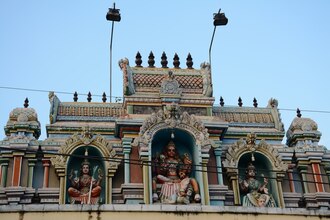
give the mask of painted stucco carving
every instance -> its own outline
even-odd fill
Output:
[[[160,94],[176,94],[181,95],[182,91],[183,90],[179,88],[179,84],[177,80],[175,79],[172,71],[169,71],[168,73],[163,80],[161,84]]]
[[[107,162],[108,167],[117,168],[119,162],[116,161],[117,155],[115,151],[112,147],[110,143],[103,137],[99,135],[94,136],[89,128],[85,127],[81,134],[76,133],[66,140],[65,144],[58,149],[58,155],[50,159],[55,168],[66,168],[67,162],[69,157],[65,155],[69,155],[77,148],[83,146],[94,146],[98,148],[102,154],[102,156],[113,160]]]
[[[4,129],[7,137],[5,140],[14,139],[34,140],[39,138],[41,130],[40,129],[40,122],[38,121],[38,117],[36,111],[32,108],[15,108],[10,112],[8,121]]]
[[[264,140],[261,140],[257,145],[255,142],[255,136],[253,133],[248,135],[247,139],[243,140],[242,138],[230,146],[226,154],[226,158],[223,162],[223,166],[226,168],[237,168],[240,157],[244,154],[248,152],[251,152],[253,158],[253,153],[257,152],[262,154],[268,157],[269,158],[271,163],[273,164],[274,170],[281,171],[286,171],[287,169],[287,164],[286,164],[282,161],[281,157],[276,149],[270,145]]]
[[[123,91],[125,95],[131,95],[135,93],[135,90],[133,80],[133,73],[130,67],[129,66],[129,62],[127,58],[125,58],[119,60],[119,66],[123,73]]]
[[[50,104],[50,108],[49,117],[50,124],[52,124],[56,122],[57,115],[58,113],[58,107],[60,103],[60,101],[53,91],[50,91],[48,95],[49,100]]]
[[[309,118],[304,118],[296,117],[292,122],[288,130],[286,135],[287,137],[287,144],[291,147],[293,146],[299,149],[300,148],[315,148],[319,147],[321,148],[322,147],[318,145],[318,141],[319,141],[321,136],[321,132],[318,131],[318,126],[316,122]]]
[[[162,129],[169,128],[179,128],[187,131],[193,135],[196,141],[196,144],[209,149],[210,147],[214,145],[213,141],[209,139],[208,131],[204,126],[203,122],[194,115],[190,115],[186,112],[181,112],[181,111],[177,103],[173,103],[166,106],[165,110],[160,110],[156,113],[151,114],[144,122],[140,129],[139,137],[135,139],[133,145],[143,147],[147,147],[149,142],[151,141],[151,137],[158,131]]]
[[[211,80],[211,71],[210,64],[206,62],[202,63],[201,62],[200,68],[201,66],[201,73],[203,80],[203,95],[208,97],[212,97],[213,93],[213,88]]]

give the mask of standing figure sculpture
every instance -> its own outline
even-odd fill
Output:
[[[240,180],[239,182],[240,190],[244,195],[242,201],[242,205],[245,206],[266,207],[274,207],[276,206],[275,201],[271,194],[269,194],[267,186],[268,182],[268,178],[264,178],[264,182],[262,183],[258,180],[256,178],[256,171],[255,166],[251,163],[247,166],[246,172],[246,176],[244,180]]]
[[[161,203],[171,204],[180,203],[189,203],[194,192],[195,195],[195,202],[199,202],[200,200],[199,190],[197,182],[195,179],[187,177],[188,171],[190,172],[190,169],[184,169],[185,165],[184,163],[185,159],[182,160],[176,150],[176,147],[173,141],[170,141],[165,148],[164,152],[154,161],[158,164],[158,168],[156,170],[156,174],[153,179],[153,201],[157,202],[159,199]],[[157,193],[157,183],[161,185],[159,196]],[[192,185],[191,184],[192,181],[194,183],[189,193],[188,191],[188,184]],[[178,197],[182,196],[186,199],[178,201]],[[180,179],[179,172],[181,166],[182,175]],[[189,166],[191,167],[192,161],[188,158],[190,162]],[[189,154],[185,154],[185,158],[186,156]]]
[[[81,204],[97,204],[99,201],[99,197],[102,191],[101,184],[103,176],[102,170],[95,166],[92,171],[88,160],[84,158],[84,160],[81,164],[80,173],[78,177],[78,170],[73,171],[72,169],[68,178],[72,186],[68,188],[68,194],[70,198],[70,203],[74,204],[77,202]],[[98,179],[93,179],[97,171],[98,175]],[[86,148],[85,156],[88,155]]]

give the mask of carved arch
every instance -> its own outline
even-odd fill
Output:
[[[102,156],[114,160],[106,161],[107,168],[113,168],[118,166],[118,162],[114,162],[117,157],[115,150],[112,147],[103,136],[98,135],[94,137],[90,134],[89,135],[91,136],[86,136],[86,133],[80,135],[76,133],[71,136],[71,137],[67,139],[64,145],[62,145],[58,151],[58,155],[50,159],[56,170],[56,168],[66,168],[69,157],[70,156],[66,156],[69,155],[73,152],[78,148],[84,146],[92,146],[97,147],[97,149],[101,152]]]
[[[105,138],[99,135],[93,136],[93,135],[89,128],[85,128],[81,134],[76,133],[69,137],[64,144],[60,148],[58,151],[58,155],[50,159],[52,164],[55,168],[55,170],[60,179],[60,187],[59,204],[65,204],[66,196],[66,184],[65,186],[67,170],[69,163],[70,159],[69,155],[76,151],[78,148],[86,146],[92,147],[96,148],[103,157],[109,159],[103,162],[106,176],[105,183],[105,203],[111,203],[112,199],[111,196],[112,194],[110,186],[112,185],[112,178],[116,171],[117,171],[120,160],[116,152]]]
[[[164,129],[178,129],[188,133],[196,141],[195,146],[199,148],[192,149],[196,152],[196,156],[200,163],[207,164],[209,156],[209,151],[211,147],[216,147],[213,141],[209,139],[208,131],[201,120],[194,115],[190,115],[186,112],[181,112],[179,105],[175,103],[171,104],[166,106],[164,110],[160,110],[156,113],[154,113],[146,119],[140,129],[139,135],[132,144],[134,146],[138,146],[140,157],[143,162],[147,162],[150,158],[151,147],[153,138],[158,132]],[[202,204],[209,204],[208,177],[206,172],[198,172],[195,177],[200,186],[202,200]],[[144,198],[144,202],[147,204],[151,204],[151,184],[148,184],[152,181],[149,177],[149,172],[151,171],[147,165],[143,165]]]
[[[255,140],[249,143],[250,139],[249,135],[245,142],[242,138],[236,142],[230,147],[229,147],[227,152],[226,154],[226,158],[223,162],[223,166],[230,169],[231,168],[235,169],[238,168],[239,159],[246,153],[260,153],[266,156],[274,166],[273,169],[276,171],[281,171],[283,172],[287,170],[288,166],[288,165],[283,162],[277,150],[270,145],[264,140],[262,140],[257,144],[255,144]]]
[[[226,154],[226,158],[223,162],[223,166],[227,169],[227,174],[231,182],[232,188],[234,192],[234,202],[236,205],[240,205],[239,179],[239,162],[247,153],[251,153],[252,158],[254,154],[260,154],[265,157],[272,166],[272,170],[277,174],[272,177],[276,177],[276,182],[271,183],[277,193],[275,199],[278,203],[279,207],[285,207],[281,185],[281,180],[284,176],[284,173],[288,170],[288,165],[283,162],[277,150],[266,142],[265,140],[261,140],[258,144],[255,143],[256,139],[256,136],[253,132],[247,135],[246,140],[241,139],[236,142],[230,146]]]
[[[159,131],[163,129],[173,129],[177,128],[186,131],[192,135],[196,141],[196,145],[201,146],[201,149],[207,151],[212,147],[214,147],[214,141],[210,140],[207,128],[205,128],[203,122],[194,115],[190,115],[186,112],[181,112],[178,104],[174,103],[166,106],[165,110],[160,110],[156,113],[153,113],[145,120],[140,129],[139,136],[133,141],[133,146],[140,146],[140,150],[147,150],[148,146],[151,141],[153,136]]]

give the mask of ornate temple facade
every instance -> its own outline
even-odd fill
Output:
[[[126,57],[118,62],[123,75],[123,103],[96,102],[79,102],[76,94],[73,102],[62,102],[54,92],[49,93],[50,108],[49,123],[46,127],[47,139],[39,140],[41,129],[36,110],[28,107],[12,109],[4,129],[5,133],[0,145],[0,219],[42,219],[45,213],[53,217],[69,218],[86,217],[90,219],[104,217],[146,219],[152,214],[162,219],[169,218],[163,213],[168,213],[172,219],[180,219],[189,214],[191,219],[205,217],[216,220],[223,216],[229,219],[245,218],[251,213],[253,219],[282,218],[301,218],[322,219],[330,216],[330,151],[318,144],[321,134],[315,121],[297,114],[286,132],[282,123],[277,100],[272,98],[265,107],[259,107],[255,99],[253,107],[244,107],[240,101],[238,106],[226,106],[222,99],[218,107],[214,102],[211,70],[208,63],[202,63],[199,69],[193,68],[192,57],[188,55],[185,68],[181,68],[178,56],[174,56],[173,67],[168,67],[166,54],[162,54],[161,67],[154,67],[153,53],[149,54],[148,67],[143,67],[139,52],[133,68]],[[285,134],[287,142],[283,144]]]

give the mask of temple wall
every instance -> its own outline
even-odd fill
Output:
[[[0,206],[0,219],[13,220],[43,220],[47,216],[47,220],[55,220],[59,219],[64,220],[80,219],[99,220],[103,219],[140,220],[153,220],[157,217],[157,220],[183,220],[187,219],[192,220],[198,220],[202,219],[215,220],[223,219],[228,220],[271,220],[275,219],[280,220],[303,220],[307,218],[310,220],[317,220],[328,219],[328,212],[320,210],[318,211],[309,211],[305,209],[297,209],[261,208],[244,207],[244,209],[237,207],[221,207],[199,206],[167,206],[129,205],[103,205],[99,207],[94,207],[86,205],[74,205],[69,207],[60,205],[56,206],[44,205],[33,205],[25,206],[20,205],[16,206]]]
[[[7,178],[6,185],[7,187],[12,186],[12,182],[13,172],[12,173],[13,167],[13,162],[12,158],[10,158],[8,166]]]
[[[308,174],[307,173],[307,178],[308,184],[307,182],[309,193],[315,193],[316,191],[316,187],[314,182],[315,182],[313,175],[312,176],[313,171],[311,165],[309,165],[307,170]]]
[[[27,187],[28,181],[28,174],[29,176],[28,167],[28,163],[27,159],[22,158],[24,159],[22,161],[21,174],[20,185],[24,187]]]
[[[135,164],[131,164],[130,167],[130,174],[131,172],[130,179],[131,183],[143,183],[142,176],[142,167],[139,165]],[[138,149],[138,147],[134,146],[132,146],[132,151],[130,157],[130,159],[134,162],[132,163],[137,163],[137,160],[139,160]]]
[[[212,148],[210,151],[210,156],[208,164],[208,178],[209,184],[218,184],[217,174],[217,170],[216,168],[217,164],[216,163],[216,159],[214,154],[214,150]]]
[[[59,179],[55,172],[55,170],[54,166],[50,166],[49,179],[49,187],[51,188],[55,187],[59,187]],[[42,174],[41,176],[43,176]]]

